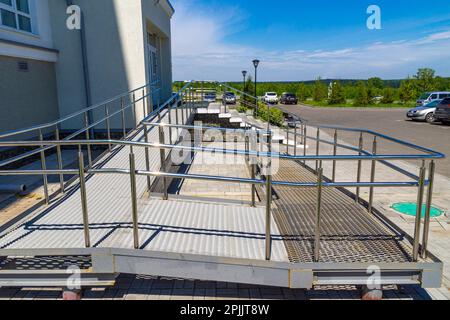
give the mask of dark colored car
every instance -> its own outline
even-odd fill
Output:
[[[286,123],[288,127],[293,128],[298,127],[298,126],[301,122],[300,118],[289,114],[285,114],[285,123]]]
[[[436,107],[436,111],[434,116],[435,120],[435,121],[440,122],[444,124],[450,124],[450,98],[447,98],[442,100],[438,106]]]
[[[223,101],[224,99],[225,104],[232,104],[232,105],[236,104],[237,99],[236,95],[232,92],[225,92],[223,96]]]
[[[280,103],[283,104],[296,104],[298,103],[298,99],[294,93],[283,93],[280,99]]]

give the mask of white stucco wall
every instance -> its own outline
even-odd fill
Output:
[[[147,44],[147,31],[156,32],[162,39],[161,55],[162,77],[162,102],[170,96],[172,88],[172,80],[170,38],[171,34],[170,23],[172,12],[166,0],[156,2],[152,0],[72,0],[73,4],[81,6],[84,16],[84,26],[89,74],[91,105],[98,103],[143,85],[149,82]],[[58,97],[59,112],[60,116],[66,116],[88,106],[84,77],[80,31],[66,29],[67,12],[67,0],[30,0],[35,15],[36,35],[0,28],[0,39],[5,39],[0,44],[0,55],[54,62]],[[64,123],[63,129],[79,129],[84,120],[80,117]],[[141,103],[137,106],[138,120],[142,118],[143,109]],[[118,129],[121,123],[120,116],[111,124]],[[103,112],[93,114],[96,119],[105,116]],[[132,118],[128,117],[128,126],[133,126]],[[17,46],[16,42],[27,45]],[[97,128],[105,128],[104,124]],[[118,105],[110,107],[117,109]],[[39,47],[51,49],[45,50]]]
[[[170,14],[159,4],[155,5],[153,0],[76,0],[72,2],[81,7],[84,17],[91,97],[94,105],[117,95],[141,86],[148,82],[148,75],[146,45],[146,32],[148,23],[154,25],[165,38],[170,39]],[[86,106],[86,100],[84,84],[79,31],[70,31],[65,28],[65,0],[49,0],[55,46],[61,52],[56,67],[60,107],[62,115],[70,114]],[[164,59],[163,63],[164,99],[170,95],[172,78],[171,73],[170,40],[165,42],[163,49]],[[79,127],[80,121],[75,121],[66,125],[65,129],[71,129]],[[117,129],[120,125],[120,116],[111,123]],[[143,108],[138,104],[138,120],[142,118]],[[103,111],[94,115],[97,120],[104,115]],[[128,117],[128,126],[132,125],[132,118]]]

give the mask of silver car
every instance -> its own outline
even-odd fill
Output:
[[[409,119],[419,121],[425,121],[429,123],[431,123],[435,122],[435,118],[434,116],[436,109],[437,105],[443,100],[436,100],[434,101],[429,103],[424,106],[420,107],[417,107],[413,109],[408,111],[407,116]]]

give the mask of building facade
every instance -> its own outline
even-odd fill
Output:
[[[159,89],[153,98],[155,104],[168,98],[172,92],[171,39],[171,18],[174,12],[173,8],[167,0],[7,0],[0,0],[0,113],[0,132],[7,131],[51,121],[75,112],[148,83],[155,83]],[[81,9],[80,28],[69,28],[67,24],[68,19],[77,12],[69,10],[74,5]],[[82,119],[64,123],[62,130],[76,130],[82,125]],[[101,116],[93,114],[93,120]],[[142,114],[138,114],[138,119],[142,119]]]

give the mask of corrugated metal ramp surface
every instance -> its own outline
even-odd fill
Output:
[[[148,202],[141,202],[139,208],[139,224],[141,249],[145,250],[206,255],[213,256],[264,260],[265,209],[234,205],[197,203],[191,202],[152,200]],[[131,208],[130,177],[126,175],[94,175],[87,180],[88,207],[90,227],[91,246],[106,248],[132,248],[133,242],[131,223]],[[32,219],[26,222],[11,232],[0,237],[0,249],[57,249],[64,248],[75,249],[84,247],[84,242],[80,191],[76,187],[61,200],[35,215]],[[102,168],[129,168],[129,148],[117,148],[110,159],[105,158]],[[274,220],[272,223],[274,239],[273,252],[273,260],[289,262],[287,254]],[[143,148],[134,148],[137,169],[145,169],[145,154]],[[159,170],[160,165],[159,150],[150,149],[151,170]],[[146,191],[146,178],[139,176],[137,180],[137,191],[140,196]],[[149,133],[150,141],[158,141],[158,130],[154,128]],[[143,142],[143,134],[138,134],[134,140]]]

